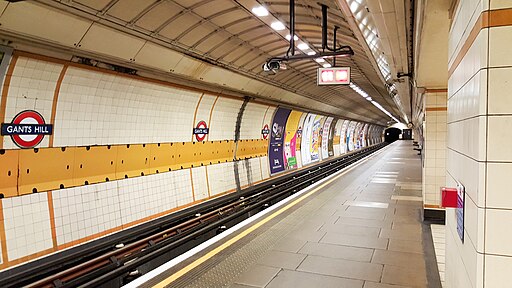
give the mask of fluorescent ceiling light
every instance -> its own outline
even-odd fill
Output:
[[[318,63],[322,63],[326,61],[322,58],[317,58],[314,60]]]
[[[323,64],[324,69],[325,68],[329,68],[333,66],[332,65],[328,63],[327,63]]]
[[[292,35],[288,34],[284,37],[289,41],[291,40],[291,36]],[[297,35],[294,35],[294,40],[297,41],[298,39]]]
[[[314,55],[317,53],[314,51],[310,51],[306,53],[308,54],[306,55],[311,55],[309,56]]]
[[[257,6],[252,9],[252,11],[255,15],[261,17],[270,15],[267,9],[262,6]]]
[[[309,46],[308,45],[304,43],[300,43],[297,47],[301,50],[308,50],[309,48]]]
[[[285,28],[284,24],[278,21],[271,23],[271,28],[272,28],[277,31],[284,30]]]

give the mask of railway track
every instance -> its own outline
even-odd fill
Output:
[[[15,268],[0,273],[0,287],[118,287],[186,251],[260,211],[306,187],[373,153],[386,145],[382,143],[353,152],[264,182],[250,187],[239,192],[229,194],[183,210],[174,214],[69,250],[57,253],[44,259]]]

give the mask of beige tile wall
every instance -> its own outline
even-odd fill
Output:
[[[423,178],[423,200],[428,210],[440,204],[440,187],[445,186],[446,154],[447,124],[446,98],[448,93],[444,92],[427,92],[425,94],[425,121],[423,134],[425,138],[423,150],[424,157]]]
[[[457,181],[461,182],[466,188],[464,227],[464,242],[460,241],[457,231],[457,221],[454,209],[447,209],[446,220],[446,287],[507,287],[512,269],[512,233],[509,227],[512,222],[512,189],[509,181],[512,177],[512,150],[510,146],[512,139],[512,101],[510,95],[512,87],[512,57],[510,51],[512,40],[512,27],[508,23],[494,28],[491,14],[490,28],[482,28],[460,63],[449,78],[448,93],[447,177],[446,182],[447,186],[455,186]],[[472,1],[460,1],[450,33],[450,69],[456,61],[457,56],[466,42],[479,16],[487,9],[506,9],[508,22],[512,16],[512,1],[494,0]]]

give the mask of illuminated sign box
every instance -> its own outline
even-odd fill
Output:
[[[331,68],[319,68],[317,78],[317,85],[348,85],[350,82],[350,67],[333,67]]]

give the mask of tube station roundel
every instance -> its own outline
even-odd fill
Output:
[[[2,123],[1,128],[1,135],[10,136],[14,143],[21,148],[32,148],[38,145],[43,139],[45,135],[52,135],[53,125],[44,123],[45,121],[42,115],[36,111],[30,110],[24,110],[16,115],[13,119],[11,123]]]
[[[194,134],[197,141],[200,142],[205,140],[206,136],[209,132],[209,130],[205,121],[201,120],[202,121],[199,121],[193,131],[193,135]]]

